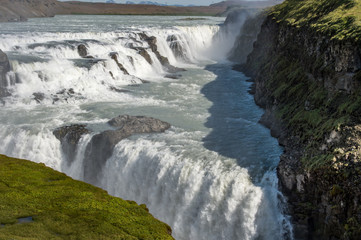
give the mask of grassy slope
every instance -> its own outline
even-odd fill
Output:
[[[345,38],[360,40],[361,32],[361,0],[287,0],[273,9],[273,14],[278,21],[285,21],[296,26],[309,26],[317,30],[331,35],[335,38],[341,40]]]
[[[148,213],[145,205],[138,206],[135,202],[127,201],[108,195],[106,191],[82,182],[74,180],[41,164],[37,164],[29,161],[15,159],[0,155],[0,239],[157,239],[161,240],[174,239],[169,235],[170,227],[156,219]],[[32,222],[19,224],[17,218],[32,217]]]

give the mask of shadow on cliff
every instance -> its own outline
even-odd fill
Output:
[[[231,66],[228,62],[227,64],[216,64],[207,66],[206,69],[216,75],[215,80],[207,84],[202,88],[201,92],[208,100],[212,102],[212,106],[208,110],[210,114],[204,126],[212,130],[203,140],[204,146],[208,149],[216,152],[225,157],[236,159],[237,163],[242,167],[247,168],[255,181],[259,181],[267,170],[276,167],[281,150],[278,145],[277,140],[271,137],[269,130],[262,126],[258,122],[264,111],[255,104],[252,95],[248,93],[251,83],[246,81],[248,78],[239,72],[231,70]]]

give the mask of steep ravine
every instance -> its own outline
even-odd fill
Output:
[[[290,212],[293,218],[296,239],[361,239],[361,180],[359,176],[361,172],[361,127],[360,123],[361,105],[360,87],[361,73],[361,50],[358,35],[352,29],[352,34],[341,36],[335,25],[330,24],[330,31],[316,28],[323,18],[337,11],[347,11],[359,6],[354,1],[340,1],[336,4],[323,1],[316,6],[317,2],[309,0],[303,2],[290,0],[271,10],[262,26],[253,50],[242,70],[254,80],[253,92],[256,102],[266,110],[261,122],[271,129],[272,134],[279,139],[279,143],[285,147],[277,170],[280,188],[288,198]],[[353,23],[341,26],[343,32],[350,32],[348,28],[359,29]],[[306,24],[297,23],[299,15],[304,13]],[[289,21],[284,15],[293,12],[296,20]],[[312,10],[303,12],[308,6]]]

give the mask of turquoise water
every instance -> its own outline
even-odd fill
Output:
[[[225,59],[237,34],[228,32],[221,25],[225,18],[207,18],[207,20],[185,21],[178,17],[118,16],[61,16],[48,19],[32,19],[26,23],[0,23],[1,49],[8,53],[13,69],[8,79],[16,84],[10,88],[13,97],[6,98],[0,118],[0,153],[44,163],[75,178],[82,180],[84,175],[84,151],[93,135],[110,127],[105,122],[120,114],[151,116],[168,122],[173,126],[163,134],[136,135],[121,141],[100,171],[103,178],[96,184],[113,195],[147,204],[152,214],[172,226],[174,238],[179,239],[231,240],[236,239],[292,239],[291,229],[288,217],[283,214],[283,198],[277,189],[276,167],[282,150],[266,128],[257,122],[264,111],[255,105],[253,98],[248,92],[250,84],[242,73],[232,70],[232,64]],[[75,123],[87,124],[93,133],[83,137],[78,146],[75,160],[71,165],[67,163],[59,142],[51,133],[57,127]],[[158,51],[174,65],[186,69],[178,79],[167,78],[167,72],[161,65],[138,33],[156,36]],[[85,44],[96,61],[79,58],[76,48],[81,43]],[[182,59],[176,56],[170,47],[169,36],[175,36],[184,53]],[[134,45],[145,48],[153,59],[153,64],[149,64],[133,49]],[[123,74],[108,54],[115,53],[130,75]],[[34,93],[41,93],[45,98],[40,101],[34,100]],[[123,90],[114,92],[114,88]]]

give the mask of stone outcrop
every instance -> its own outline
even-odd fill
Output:
[[[116,63],[118,67],[125,75],[129,75],[129,73],[124,67],[120,62],[119,64],[117,53],[110,53],[111,60],[112,58]]]
[[[187,61],[188,60],[186,56],[185,55],[183,48],[181,45],[177,35],[171,35],[167,37],[167,41],[175,57],[180,59],[183,60]]]
[[[81,45],[78,45],[77,49],[79,56],[84,58],[88,55],[88,51],[86,46],[83,44],[79,44]]]
[[[60,140],[63,153],[65,154],[68,164],[70,164],[75,160],[76,150],[78,144],[83,135],[91,133],[89,132],[91,131],[86,128],[86,125],[74,124],[75,125],[65,126],[61,127],[54,130],[53,133],[58,140]]]
[[[150,37],[143,33],[138,33],[138,35],[140,38],[142,40],[148,43],[149,47],[154,54],[155,54],[159,61],[165,69],[167,72],[174,73],[181,71],[185,71],[185,69],[179,68],[176,67],[170,64],[168,58],[165,57],[160,54],[156,45],[157,41],[156,37],[152,36]],[[148,53],[147,53],[145,49],[143,52],[138,52],[142,55],[142,53],[143,53],[146,60],[150,63],[152,63],[152,61]]]
[[[100,175],[99,175],[108,158],[112,155],[114,147],[122,140],[134,134],[155,133],[163,132],[169,128],[170,128],[170,124],[154,118],[149,117],[137,116],[121,115],[109,121],[108,124],[116,129],[114,130],[108,130],[95,135],[91,140],[86,149],[84,165],[84,180],[95,185],[98,182]]]
[[[92,59],[95,57],[88,55],[88,49],[86,45],[84,44],[79,44],[77,48],[78,53],[80,57],[85,58]]]
[[[4,52],[0,50],[0,98],[4,97],[9,96],[9,93],[7,89],[8,85],[9,85],[7,80],[6,75],[10,70],[10,64],[7,56]]]
[[[360,90],[361,50],[359,42],[350,40],[338,40],[308,27],[296,27],[281,21],[270,15],[264,21],[253,50],[243,68],[246,74],[253,77],[254,83],[255,101],[266,110],[261,122],[271,128],[272,133],[285,148],[277,170],[280,187],[288,199],[290,212],[293,218],[296,239],[358,239],[361,235],[361,208],[361,181],[358,176],[361,172],[361,130],[360,111],[361,103]]]

